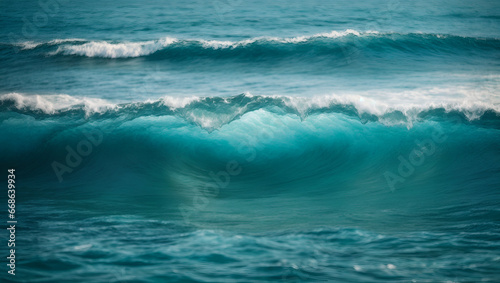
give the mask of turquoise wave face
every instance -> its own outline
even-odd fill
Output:
[[[156,205],[169,203],[168,218],[203,224],[230,216],[235,224],[254,229],[256,224],[272,227],[276,225],[308,226],[314,223],[329,223],[329,218],[341,215],[374,219],[388,211],[397,215],[418,215],[414,221],[424,221],[430,209],[447,207],[452,211],[494,204],[498,196],[498,121],[496,112],[489,112],[472,122],[459,112],[424,111],[420,118],[411,122],[394,114],[383,119],[373,115],[366,119],[355,114],[355,108],[340,105],[318,109],[303,116],[271,103],[279,99],[251,98],[261,104],[244,103],[246,109],[241,108],[240,100],[231,105],[222,99],[212,98],[160,116],[159,105],[127,105],[120,110],[85,116],[79,109],[50,114],[29,110],[3,111],[1,129],[4,134],[0,143],[11,150],[2,152],[2,165],[26,168],[19,175],[32,176],[23,181],[28,190],[37,190],[36,196],[58,190],[57,198],[88,198],[96,202],[113,200],[119,209],[144,196],[157,195],[162,196],[138,205],[138,211],[156,211]],[[275,215],[249,224],[244,221],[255,204],[260,215]],[[382,223],[367,221],[367,225],[375,228]],[[314,203],[312,211],[302,211],[300,207],[309,207]]]
[[[156,271],[142,281],[207,281],[228,276],[233,280],[254,279],[258,281],[308,281],[327,280],[341,276],[342,280],[383,282],[415,277],[432,280],[449,278],[450,273],[462,272],[467,278],[495,278],[498,270],[490,263],[498,261],[498,211],[500,180],[498,119],[494,111],[470,122],[462,112],[429,111],[411,124],[394,114],[392,121],[375,119],[367,120],[339,106],[313,111],[303,117],[267,101],[268,107],[259,106],[221,124],[213,110],[228,105],[223,99],[212,98],[162,116],[158,105],[129,105],[121,110],[86,116],[83,109],[68,110],[47,114],[39,110],[20,109],[6,103],[0,117],[0,145],[10,150],[1,152],[1,166],[15,168],[22,201],[19,212],[31,232],[20,239],[23,249],[19,255],[35,254],[23,263],[22,278],[49,277],[55,280],[85,280],[74,270],[83,270],[98,281],[116,282],[135,278],[133,272],[147,272],[153,265]],[[206,127],[211,121],[216,121],[217,128]],[[48,262],[56,264],[49,272],[46,267]],[[133,271],[122,266],[135,264]],[[212,270],[216,265],[223,274]],[[464,251],[472,257],[463,258]]]

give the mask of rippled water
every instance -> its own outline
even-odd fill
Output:
[[[500,6],[492,1],[427,1],[411,3],[396,1],[373,1],[251,2],[217,1],[74,2],[60,1],[47,8],[35,1],[0,3],[0,162],[2,169],[16,168],[16,278],[3,271],[2,282],[461,282],[500,282],[500,125],[499,112]],[[1,232],[2,241],[6,243],[8,234]]]

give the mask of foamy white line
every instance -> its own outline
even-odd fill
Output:
[[[72,55],[77,55],[89,57],[118,58],[129,58],[149,55],[171,44],[182,41],[176,38],[167,37],[162,39],[149,41],[137,42],[111,43],[104,41],[93,41],[80,45],[64,45],[59,47],[56,51],[49,55],[61,54]],[[201,43],[203,48],[212,49],[226,49],[249,45],[258,41],[272,41],[282,43],[295,43],[304,42],[314,38],[337,38],[350,35],[360,36],[367,35],[378,34],[378,31],[373,31],[359,32],[355,30],[349,29],[344,31],[332,31],[328,33],[321,33],[309,36],[301,36],[288,38],[270,37],[259,37],[238,41],[225,41],[197,39],[189,39],[183,41],[190,42]],[[36,43],[24,43],[28,46]]]
[[[178,108],[183,108],[192,103],[193,102],[198,101],[203,98],[201,97],[194,97],[196,96],[188,97],[176,97],[166,96],[162,98],[161,97],[160,101],[163,105],[167,106],[171,110],[180,109]]]
[[[169,45],[178,41],[178,39],[166,37],[162,39],[142,42],[114,43],[109,43],[105,41],[100,41],[96,42],[94,41],[79,45],[65,45],[61,46],[54,52],[49,55],[52,55],[61,53],[71,55],[78,55],[90,57],[119,58],[129,58],[142,56],[151,54]]]
[[[351,35],[359,36],[366,35],[378,34],[380,32],[374,31],[359,32],[351,29],[347,29],[347,30],[339,32],[340,31],[332,31],[328,33],[321,33],[309,36],[300,36],[287,38],[271,37],[258,37],[239,41],[235,42],[231,41],[204,40],[199,40],[203,45],[204,48],[222,49],[229,48],[234,48],[247,45],[254,43],[258,41],[272,41],[282,43],[296,43],[305,42],[311,39],[318,38],[338,38],[346,36]]]
[[[391,118],[385,118],[384,115],[398,111],[402,113],[406,118],[410,128],[414,122],[419,120],[418,115],[425,111],[442,108],[448,113],[452,111],[458,111],[464,114],[469,121],[478,120],[487,110],[493,110],[500,114],[500,107],[484,102],[460,101],[451,101],[435,102],[419,103],[413,102],[395,105],[372,99],[356,95],[341,97],[331,96],[308,98],[300,98],[296,97],[285,99],[285,104],[297,110],[301,115],[305,115],[309,110],[323,108],[339,104],[348,106],[351,105],[355,107],[359,114],[369,114],[374,115],[380,118],[382,122],[391,123]]]
[[[48,114],[54,114],[59,111],[71,109],[77,107],[82,107],[88,116],[89,115],[95,113],[101,113],[111,109],[115,109],[117,105],[105,100],[97,98],[91,98],[85,97],[81,98],[63,94],[51,95],[28,95],[16,93],[7,93],[9,94],[0,95],[0,101],[4,101],[9,100],[14,102],[16,108],[21,109],[39,110]]]
[[[15,44],[20,47],[21,47],[22,50],[27,50],[34,49],[39,46],[44,44],[55,45],[68,42],[83,42],[87,40],[83,39],[75,38],[71,38],[69,39],[57,39],[51,40],[47,42],[38,42],[30,41],[22,42]]]
[[[301,115],[305,116],[309,110],[326,108],[336,105],[353,105],[360,114],[371,114],[381,118],[386,114],[396,111],[402,112],[407,118],[410,124],[417,120],[417,115],[423,111],[439,108],[443,108],[447,111],[461,111],[470,121],[480,118],[486,110],[493,110],[500,114],[500,105],[487,102],[468,99],[445,99],[438,101],[427,100],[430,102],[414,101],[401,101],[397,102],[389,100],[384,101],[360,95],[330,95],[307,97],[298,97],[274,95],[263,95],[259,97],[270,97],[284,101],[285,105],[295,110]],[[48,114],[54,114],[61,111],[77,108],[82,108],[87,115],[119,109],[124,105],[120,106],[103,99],[83,97],[76,97],[64,94],[50,95],[29,95],[16,93],[0,95],[0,101],[14,101],[15,107],[21,109],[39,110]],[[157,100],[150,100],[126,104],[147,104],[159,102],[172,110],[185,108],[194,102],[199,101],[206,97],[176,97],[166,96]],[[226,117],[213,117],[197,116],[191,112],[191,119],[199,122],[204,125],[210,125],[215,122],[209,119],[220,119],[227,120]],[[233,116],[243,114],[246,108],[242,107],[228,116]],[[245,93],[244,96],[255,97],[249,93]],[[230,96],[225,101],[229,102]],[[424,95],[422,99],[428,99]]]
[[[122,58],[146,56],[155,52],[169,45],[180,41],[189,42],[200,43],[203,48],[212,49],[226,49],[235,48],[252,44],[259,41],[263,41],[295,44],[318,38],[338,38],[348,36],[371,36],[381,34],[379,31],[370,30],[362,32],[351,29],[343,31],[334,31],[305,36],[300,36],[284,38],[264,36],[265,37],[257,37],[239,41],[226,41],[198,39],[180,39],[169,37],[156,40],[133,42],[112,43],[105,41],[90,41],[84,44],[76,45],[62,45],[54,52],[48,54],[50,55],[61,54],[91,57],[114,58]],[[33,49],[42,44],[48,44],[55,45],[68,42],[84,42],[89,40],[74,38],[76,39],[57,39],[46,42],[39,42],[27,41],[16,44],[23,49]],[[466,38],[467,36],[438,34],[432,34],[438,38],[444,38],[452,36],[458,36]]]

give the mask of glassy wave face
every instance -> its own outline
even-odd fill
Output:
[[[138,281],[209,281],[229,274],[232,280],[283,281],[296,280],[306,281],[327,280],[340,276],[342,280],[371,281],[447,278],[457,271],[473,279],[496,278],[499,245],[498,241],[500,154],[498,146],[500,121],[497,110],[489,109],[429,108],[425,109],[393,110],[378,115],[360,110],[355,105],[332,102],[304,107],[297,98],[241,96],[176,100],[167,97],[159,101],[114,105],[89,100],[60,108],[39,98],[10,95],[1,100],[1,145],[10,150],[2,152],[2,162],[18,169],[18,178],[23,190],[19,213],[30,220],[30,235],[24,236],[26,251],[40,256],[25,261],[25,278],[41,273],[57,281],[67,279],[84,280],[75,271],[88,269],[87,260],[98,266],[89,273],[103,281],[117,281],[135,277],[131,272],[156,270]],[[58,263],[56,275],[43,273],[48,262]],[[211,271],[216,265],[224,275]],[[462,258],[464,252],[474,256]],[[126,268],[130,263],[140,267]]]
[[[1,282],[463,282],[500,282],[500,31],[499,4],[489,1],[424,1],[409,3],[397,1],[314,1],[306,3],[297,1],[169,1],[168,8],[162,1],[79,2],[55,1],[0,3],[0,162],[2,170],[16,168],[16,261],[16,278],[3,272]],[[0,236],[7,243],[6,232]]]

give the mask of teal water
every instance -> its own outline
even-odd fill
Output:
[[[0,4],[0,146],[1,170],[16,168],[16,213],[18,220],[16,235],[16,277],[2,272],[2,282],[458,282],[500,281],[500,122],[499,113],[500,7],[497,2],[428,1],[412,3],[393,1],[355,2],[351,1],[273,2],[213,1],[156,1],[115,3],[54,1],[48,6],[32,1]],[[1,233],[6,244],[8,233]]]

